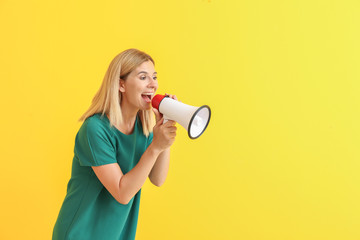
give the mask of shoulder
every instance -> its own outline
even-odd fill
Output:
[[[100,113],[97,113],[93,115],[92,116],[87,118],[84,122],[84,124],[97,125],[101,125],[105,123],[107,119],[105,115],[101,115]]]
[[[83,123],[79,131],[79,134],[84,136],[91,137],[96,137],[103,136],[112,137],[113,134],[110,128],[110,125],[108,120],[106,116],[104,115],[98,114],[94,114],[94,115],[86,119]]]
[[[106,116],[99,113],[97,114],[95,114],[89,117],[84,121],[84,125],[92,127],[109,127],[108,124],[109,123]]]

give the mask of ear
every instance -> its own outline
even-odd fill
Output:
[[[125,81],[122,79],[120,79],[119,86],[119,91],[121,92],[125,92]]]

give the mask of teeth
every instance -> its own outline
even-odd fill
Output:
[[[152,96],[154,93],[143,93],[143,95],[148,95]]]

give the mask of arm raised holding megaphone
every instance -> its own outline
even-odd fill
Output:
[[[156,124],[153,130],[153,140],[151,144],[153,148],[154,148],[161,152],[158,157],[149,175],[149,178],[155,185],[160,186],[164,183],[165,179],[166,179],[169,167],[170,153],[170,147],[174,142],[175,140],[177,127],[175,126],[176,122],[172,120],[170,120],[164,123],[164,117],[156,108],[152,108],[156,118]],[[173,99],[177,101],[176,95],[166,95]]]

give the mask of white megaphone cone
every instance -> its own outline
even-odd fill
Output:
[[[167,96],[163,95],[155,95],[152,100],[152,106],[158,110],[159,112],[163,114],[165,120],[173,120],[177,122],[185,128],[188,132],[188,134],[191,139],[195,139],[199,137],[205,130],[210,120],[211,112],[209,106],[205,105],[198,107],[191,106],[180,102],[173,99]]]

